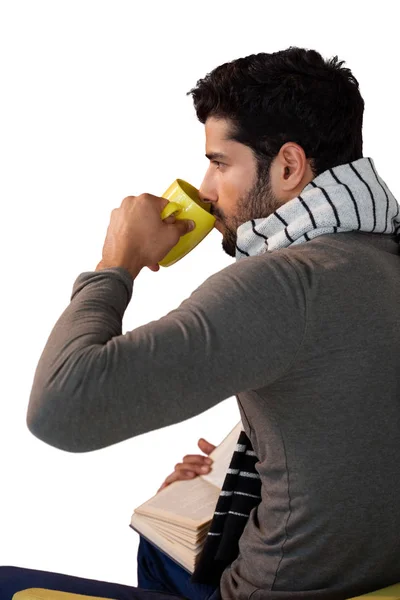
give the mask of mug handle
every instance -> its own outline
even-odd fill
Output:
[[[182,211],[182,207],[178,204],[173,202],[169,202],[165,207],[161,213],[161,219],[163,220],[174,214],[175,215]]]

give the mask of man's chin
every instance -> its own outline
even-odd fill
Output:
[[[233,239],[230,231],[226,229],[221,221],[217,219],[214,225],[215,229],[222,234],[223,238],[222,243],[222,247],[225,253],[235,259],[236,253],[236,237]]]
[[[236,247],[234,243],[233,244],[231,240],[227,240],[224,236],[222,242],[222,247],[226,254],[228,254],[230,257],[235,258],[236,254]]]

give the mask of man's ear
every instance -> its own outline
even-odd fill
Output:
[[[279,154],[281,158],[282,166],[282,187],[283,191],[291,191],[299,186],[303,179],[307,170],[308,162],[303,148],[296,143],[288,142],[281,147]]]
[[[307,158],[303,149],[300,145],[294,142],[287,142],[282,146],[271,167],[271,181],[275,195],[284,202],[289,200],[299,195],[304,188],[314,177],[311,167],[310,162]]]

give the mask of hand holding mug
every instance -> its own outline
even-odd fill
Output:
[[[201,201],[198,190],[183,180],[175,180],[162,197],[145,194],[125,197],[119,208],[112,211],[110,222],[103,248],[102,259],[95,270],[113,267],[124,267],[134,279],[145,265],[153,271],[158,271],[160,266],[170,266],[191,251],[214,227],[215,219],[209,212],[209,205]]]
[[[153,270],[159,270],[158,262],[178,243],[179,239],[191,230],[192,224],[191,219],[175,219],[173,223],[163,221],[160,217],[161,212],[169,204],[166,199],[148,194],[143,194],[139,196],[128,196],[122,202],[120,207],[112,211],[105,241],[103,246],[102,259],[97,266],[96,270],[112,267],[124,267],[134,279],[143,267],[147,266]]]
[[[210,213],[210,204],[201,200],[197,189],[187,182],[181,179],[176,179],[162,196],[171,202],[162,210],[161,218],[166,219],[169,215],[174,214],[177,220],[187,219],[191,219],[195,222],[196,226],[194,230],[184,237],[181,237],[178,242],[170,251],[158,264],[165,267],[170,266],[182,258],[197,246],[210,232],[214,227],[216,219]]]

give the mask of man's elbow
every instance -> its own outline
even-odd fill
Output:
[[[72,425],[60,420],[56,422],[30,407],[27,414],[26,423],[29,430],[34,436],[43,442],[51,446],[64,451],[72,453],[83,453],[97,450],[103,447],[96,444],[95,440],[82,435],[82,431],[80,431]]]

